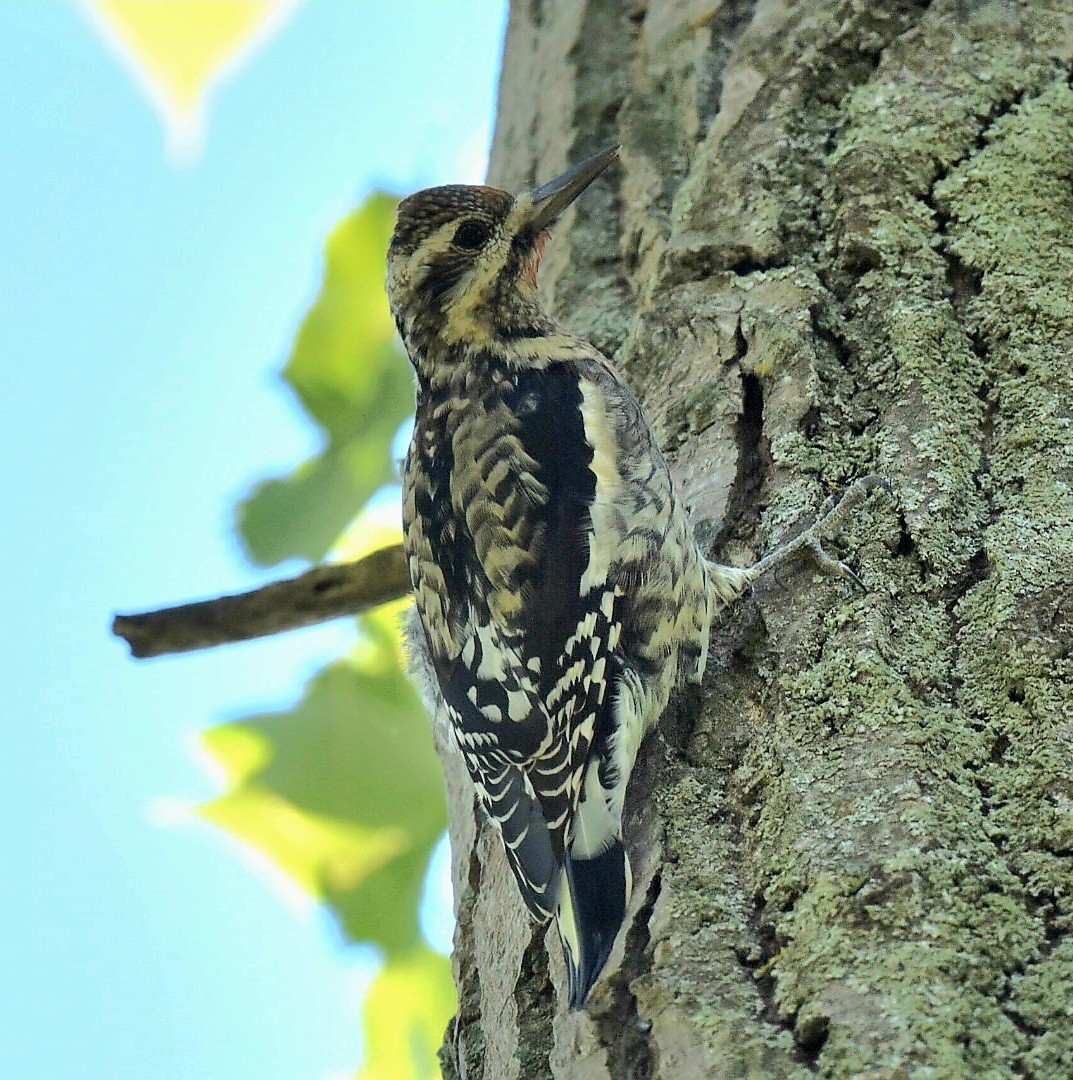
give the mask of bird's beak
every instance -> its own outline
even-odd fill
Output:
[[[604,150],[580,163],[550,182],[528,193],[526,197],[531,205],[531,216],[526,224],[535,236],[552,225],[562,213],[618,156],[619,147],[615,145]]]

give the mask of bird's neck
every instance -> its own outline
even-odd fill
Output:
[[[419,387],[429,391],[438,391],[453,385],[456,392],[465,384],[482,375],[489,366],[506,372],[540,368],[570,355],[578,340],[547,314],[535,301],[531,303],[513,304],[508,307],[474,307],[460,311],[454,308],[443,311],[425,310],[398,326],[405,346],[417,374]]]

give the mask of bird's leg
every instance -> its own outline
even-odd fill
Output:
[[[889,492],[890,486],[878,476],[870,475],[856,481],[838,498],[831,496],[825,501],[815,522],[792,540],[785,543],[749,567],[742,568],[714,565],[713,586],[719,600],[726,602],[741,594],[746,588],[766,573],[780,566],[803,550],[810,552],[822,570],[839,576],[864,589],[863,583],[850,567],[829,555],[822,546],[822,538],[831,534],[874,489],[883,488]]]

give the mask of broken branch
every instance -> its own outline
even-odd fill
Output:
[[[318,566],[292,579],[272,583],[248,592],[143,613],[115,615],[112,632],[128,641],[133,656],[140,659],[208,648],[268,636],[346,616],[356,615],[406,595],[411,588],[407,564],[401,544],[375,552],[356,562]]]

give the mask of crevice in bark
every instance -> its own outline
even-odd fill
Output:
[[[937,172],[921,199],[933,217],[939,242],[938,249],[945,262],[947,295],[959,324],[963,328],[972,351],[983,361],[987,362],[987,348],[983,337],[972,329],[971,304],[983,291],[983,271],[967,265],[951,248],[949,240],[951,217],[943,208],[936,195],[936,189],[946,179],[989,145],[989,138],[998,122],[1012,112],[1019,108],[1032,91],[1032,87],[1026,85],[1020,92],[1011,98],[996,102],[986,116],[980,119],[975,139],[962,155]],[[981,387],[980,395],[983,400],[989,400],[990,386]]]
[[[756,375],[742,370],[742,409],[736,425],[738,456],[736,474],[728,497],[725,518],[713,540],[712,549],[716,551],[730,539],[748,541],[754,535],[760,520],[764,487],[771,464],[770,448],[764,430],[764,403],[762,383]],[[744,339],[739,342],[739,351],[744,355]]]
[[[933,204],[929,204],[937,222],[937,232],[941,240],[940,250],[946,262],[946,280],[949,299],[959,323],[965,326],[973,352],[983,360],[983,343],[977,335],[967,329],[971,321],[969,307],[972,301],[982,293],[983,272],[966,265],[949,247],[947,240],[947,230],[949,226],[949,219],[943,211]]]
[[[756,259],[752,254],[747,252],[737,259],[731,261],[723,268],[725,272],[729,272],[738,277],[744,278],[754,274],[764,273],[770,271],[787,268],[790,264],[776,259],[768,260]]]
[[[1007,115],[1019,108],[1028,96],[1038,92],[1035,84],[1026,84],[1019,93],[1007,99],[996,101],[986,115],[980,118],[976,135],[974,140],[959,157],[950,162],[937,172],[923,198],[924,202],[935,215],[938,222],[940,235],[945,235],[949,222],[949,217],[937,206],[935,192],[937,185],[963,166],[968,161],[989,145],[989,138],[998,122]]]
[[[753,283],[748,280],[751,275],[790,268],[795,264],[786,260],[774,258],[767,260],[758,258],[751,248],[741,248],[739,252],[728,256],[726,249],[715,250],[704,246],[692,250],[676,251],[672,260],[665,264],[660,276],[660,285],[668,289],[692,282],[708,280],[719,275],[730,274],[742,279],[744,288]]]
[[[950,237],[951,218],[935,194],[939,185],[988,146],[995,125],[1003,118],[1020,107],[1031,91],[1027,85],[1015,96],[995,103],[987,115],[980,120],[975,139],[962,155],[938,172],[921,199],[934,219],[938,251],[944,261],[946,294],[969,348],[981,364],[985,376],[976,394],[986,407],[981,430],[979,463],[973,481],[987,508],[988,523],[994,523],[998,513],[990,480],[990,465],[995,419],[999,409],[995,394],[995,375],[990,366],[989,347],[984,334],[974,327],[972,304],[983,293],[984,273],[977,268],[967,265],[952,248]],[[987,577],[971,565],[967,570],[968,584],[963,588],[955,586],[949,605],[950,609],[973,585]]]
[[[1020,884],[1019,894],[1013,898],[1022,904],[1031,918],[1041,924],[1042,940],[1031,961],[1007,972],[1003,989],[995,994],[995,1001],[1003,1013],[1030,1044],[1013,1064],[1017,1076],[1035,1075],[1028,1067],[1026,1059],[1036,1040],[1046,1033],[1024,1019],[1013,996],[1013,978],[1026,976],[1047,960],[1068,932],[1057,923],[1058,897],[1048,889],[1034,889],[1032,874],[1018,866],[1019,856],[1027,852],[1011,849],[1010,837],[998,828],[988,827],[988,823],[1004,806],[988,775],[990,768],[1003,767],[1010,745],[1010,738],[1001,726],[993,735],[986,762],[973,772],[973,782],[979,794],[985,832],[999,860]],[[1052,855],[1062,856],[1068,853],[1050,851]],[[1017,686],[1011,688],[1011,695],[1016,695]]]
[[[952,618],[956,617],[955,609],[960,600],[973,588],[987,580],[991,572],[991,565],[985,548],[981,547],[973,555],[969,561],[962,577],[953,583],[946,604],[948,612]]]
[[[806,1065],[813,1066],[817,1064],[828,1037],[829,1031],[830,1019],[827,1015],[818,1014],[797,1025],[794,1032],[797,1045],[800,1049],[803,1061]]]
[[[759,951],[739,951],[738,958],[757,993],[760,1018],[766,1023],[783,1028],[787,1026],[779,1014],[775,999],[775,979],[772,972],[773,962],[779,951],[779,947],[774,930],[764,917],[765,908],[762,898],[754,901],[748,922],[751,940]],[[739,825],[737,832],[741,833],[740,822],[735,822]]]
[[[810,327],[817,340],[825,346],[844,374],[852,377],[854,387],[859,387],[845,404],[842,416],[829,421],[821,409],[815,408],[809,410],[804,419],[811,419],[810,432],[802,432],[813,439],[822,431],[832,426],[849,432],[856,441],[874,426],[880,417],[880,412],[869,400],[865,389],[859,386],[860,380],[854,377],[860,365],[841,324],[842,318],[828,304],[817,303],[810,306]],[[816,376],[822,380],[824,376],[822,368],[818,368]],[[838,395],[827,395],[828,399]]]
[[[688,755],[688,748],[696,728],[704,702],[704,691],[702,685],[688,684],[676,688],[660,720],[659,729],[670,748],[683,755]]]
[[[916,543],[913,537],[904,513],[899,513],[898,517],[899,531],[897,545],[891,550],[894,558],[908,558],[914,555],[917,549]]]
[[[793,1040],[786,1048],[792,1063],[811,1072],[819,1072],[818,1061],[827,1037],[828,1017],[819,1015],[802,1024],[797,1013],[784,1017],[777,1002],[777,968],[782,950],[774,919],[793,910],[801,894],[799,887],[785,891],[778,905],[771,905],[757,889],[745,886],[747,870],[743,857],[747,833],[756,828],[766,800],[769,778],[761,774],[740,787],[732,778],[729,785],[738,791],[725,793],[724,815],[733,836],[731,846],[743,907],[745,933],[733,952],[743,975],[756,997],[754,1017],[775,1032],[789,1034]],[[760,609],[752,605],[740,618],[723,621],[713,637],[713,660],[722,652],[727,656],[717,678],[724,679],[733,672],[738,678],[753,681],[757,698],[762,697],[762,684],[755,672],[762,663],[759,653],[767,634]],[[748,748],[746,740],[724,756],[727,778],[738,777]]]
[[[697,134],[701,138],[718,113],[722,102],[724,74],[740,37],[753,20],[758,0],[729,0],[718,7],[708,24],[711,35],[708,50],[707,85],[701,90],[698,103],[698,113],[702,130]]]
[[[1025,1019],[1014,996],[1014,978],[1023,978],[1048,959],[1065,934],[1055,921],[1057,897],[1046,890],[1036,893],[1032,891],[1031,874],[1018,869],[1009,856],[1008,847],[1003,837],[992,837],[997,852],[1021,884],[1024,891],[1021,899],[1030,915],[1042,923],[1044,938],[1032,961],[1006,973],[1003,988],[994,997],[1003,1014],[1027,1040],[1028,1046],[1012,1063],[1016,1075],[1028,1077],[1036,1075],[1028,1063],[1027,1057],[1039,1037],[1046,1035],[1046,1031]],[[1006,742],[1005,737],[1000,735],[992,749],[992,758],[1000,741]],[[990,788],[983,782],[979,786],[982,793],[986,790],[990,799]]]
[[[537,1078],[548,1074],[548,1061],[554,1044],[553,1021],[555,998],[549,972],[548,955],[544,934],[536,934],[525,949],[513,996],[518,1016],[518,1058],[521,1078]]]
[[[819,1072],[818,1062],[828,1036],[829,1018],[819,1013],[802,1022],[797,1014],[785,1018],[780,1012],[776,999],[776,982],[775,969],[781,949],[774,929],[766,917],[768,908],[762,898],[755,898],[748,921],[752,946],[737,950],[737,958],[757,995],[757,1018],[774,1029],[789,1032],[793,1039],[793,1061],[811,1072]],[[740,834],[742,825],[735,814],[736,831]],[[796,895],[789,905],[796,901]]]

